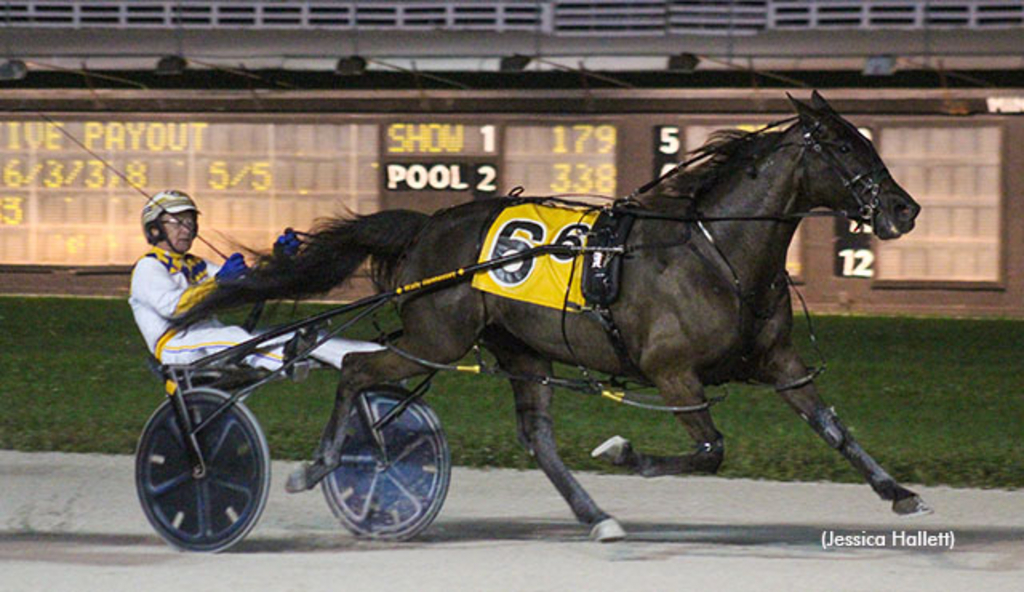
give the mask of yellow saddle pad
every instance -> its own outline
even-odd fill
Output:
[[[536,203],[524,203],[505,208],[490,226],[482,246],[478,261],[484,262],[543,245],[564,244],[582,246],[599,212],[593,209],[543,205]],[[582,256],[570,256],[546,254],[510,263],[505,266],[476,274],[471,285],[476,289],[501,296],[561,310],[568,301],[568,310],[578,310],[584,302],[580,287],[582,272]]]

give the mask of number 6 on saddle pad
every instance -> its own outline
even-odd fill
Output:
[[[621,273],[621,257],[611,252],[589,252],[582,258],[573,255],[549,254],[524,259],[475,276],[472,283],[473,288],[500,296],[561,310],[580,311],[584,304],[606,306],[614,301],[618,294],[618,284]],[[624,243],[632,224],[633,216],[600,211],[596,208],[544,204],[530,202],[513,205],[500,211],[487,230],[478,261],[484,262],[547,245],[563,245],[571,247],[616,247]]]

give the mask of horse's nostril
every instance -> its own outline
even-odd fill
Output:
[[[916,209],[909,204],[904,202],[898,202],[894,208],[894,212],[897,218],[897,219],[906,221],[913,219],[916,215]]]

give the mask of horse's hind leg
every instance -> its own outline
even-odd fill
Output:
[[[618,466],[623,466],[645,477],[653,477],[665,475],[699,473],[716,473],[724,457],[724,439],[715,427],[709,409],[687,412],[675,413],[697,445],[695,452],[689,454],[670,456],[649,455],[638,451],[626,440],[617,435],[594,449],[593,456],[603,458]],[[679,407],[698,407],[706,402],[702,386],[695,376],[688,375],[659,381],[659,391],[667,405]]]
[[[840,421],[832,409],[826,406],[819,396],[813,381],[800,386],[789,387],[808,374],[808,370],[794,352],[780,352],[766,377],[780,387],[778,393],[826,442],[829,446],[839,451],[864,477],[882,500],[892,501],[892,510],[899,515],[914,515],[931,513],[931,509],[918,495],[898,484],[859,444]]]
[[[481,325],[483,309],[479,295],[474,293],[467,283],[441,292],[410,300],[402,306],[401,315],[404,334],[394,342],[394,347],[419,358],[442,364],[449,364],[463,357],[476,341]],[[381,383],[392,382],[427,372],[427,368],[389,350],[351,354],[346,357],[342,366],[332,415],[324,431],[312,464],[305,465],[290,475],[285,487],[288,492],[300,492],[311,488],[338,466],[346,430],[346,419],[358,394],[367,388]]]
[[[617,541],[625,537],[625,532],[616,520],[602,511],[565,466],[557,451],[550,408],[553,392],[551,387],[533,382],[513,380],[512,385],[514,393],[520,442],[532,453],[542,470],[569,505],[577,519],[582,523],[591,527],[591,538],[603,542]],[[513,347],[503,348],[489,341],[488,348],[497,357],[502,368],[514,374],[536,376],[551,376],[552,369],[550,361],[524,349]]]
[[[428,371],[423,367],[391,351],[383,350],[369,353],[354,353],[346,356],[332,414],[323,432],[320,443],[314,455],[313,462],[304,464],[290,474],[285,486],[287,492],[296,493],[310,489],[338,466],[346,427],[345,421],[359,392],[376,384],[398,381]],[[395,346],[403,350],[407,347],[400,338]]]

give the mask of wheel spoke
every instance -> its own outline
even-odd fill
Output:
[[[211,526],[211,514],[209,489],[207,480],[198,480],[196,483],[196,507],[198,527],[198,536],[205,538],[210,534]]]
[[[251,484],[243,482],[237,482],[222,476],[212,477],[209,479],[214,483],[224,488],[244,495],[248,498],[252,498],[253,487]]]
[[[423,509],[423,505],[419,497],[409,490],[405,486],[397,476],[390,471],[386,474],[386,478],[394,485],[396,489],[414,505],[415,509],[414,515],[419,515]]]
[[[175,442],[184,448],[185,446],[185,438],[176,416],[173,412],[168,415],[166,424]]]
[[[363,418],[367,422],[365,426],[367,439],[373,448],[381,458],[387,457],[388,440],[385,430],[379,430],[380,438],[380,442],[379,446],[373,435],[374,429],[373,427],[380,418],[387,413],[389,409],[385,409],[381,414],[380,409],[386,402],[377,400],[371,400],[368,406],[370,418]]]
[[[235,427],[235,422],[228,413],[226,416],[222,416],[224,421],[219,425],[220,429],[216,436],[216,442],[210,447],[209,451],[206,455],[206,462],[212,465],[218,457],[221,451]]]
[[[375,472],[372,478],[370,486],[364,498],[364,502],[356,515],[357,520],[364,521],[368,519],[372,506],[373,500],[379,481],[380,474]]]
[[[160,497],[171,491],[175,490],[183,484],[186,483],[192,479],[191,473],[183,472],[177,476],[158,485],[151,485],[149,489],[153,497]]]
[[[424,444],[430,442],[430,439],[426,436],[421,435],[421,436],[406,446],[397,457],[391,460],[391,465],[396,464],[403,460],[407,456]]]

